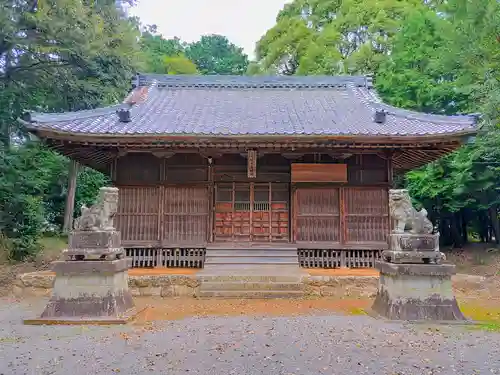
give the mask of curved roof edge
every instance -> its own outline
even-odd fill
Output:
[[[384,102],[383,101],[378,94],[375,89],[355,88],[359,98],[363,101],[375,111],[378,110],[383,110],[386,114],[398,117],[423,121],[428,121],[434,123],[460,123],[472,125],[478,125],[481,116],[477,113],[467,114],[447,115],[430,113],[419,112],[414,110],[405,109],[393,106]]]
[[[101,116],[110,115],[115,115],[118,110],[125,108],[130,108],[131,106],[127,104],[119,104],[110,106],[71,112],[52,113],[34,112],[26,112],[22,119],[24,123],[46,123],[63,122],[84,119]]]

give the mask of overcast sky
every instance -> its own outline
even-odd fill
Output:
[[[266,31],[274,25],[278,13],[289,0],[178,0],[174,1],[158,0],[138,0],[138,5],[129,11],[140,18],[143,24],[156,24],[160,33],[167,38],[176,36],[188,43],[197,40],[204,34],[223,34],[233,43],[244,48],[245,52],[252,58],[255,44]]]

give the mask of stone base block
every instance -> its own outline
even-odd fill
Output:
[[[65,260],[70,261],[95,260],[117,260],[125,258],[125,252],[123,248],[110,248],[100,249],[86,248],[84,249],[67,249],[63,251],[63,255]]]
[[[386,318],[393,320],[420,321],[462,321],[466,320],[459,308],[452,289],[451,276],[455,274],[455,266],[447,264],[441,265],[407,264],[394,264],[383,261],[377,261],[374,266],[380,271],[380,275],[377,295],[372,307],[373,311]]]
[[[409,251],[386,250],[382,252],[382,259],[387,262],[391,263],[404,264],[404,263],[411,264],[416,264],[420,263],[427,264],[439,264],[446,259],[445,255],[439,251],[416,251],[418,250]]]
[[[121,247],[121,235],[119,231],[72,231],[69,236],[68,243],[70,249],[93,248],[97,249],[100,248],[117,248]]]
[[[439,251],[439,234],[415,234],[408,232],[402,233],[391,233],[389,237],[389,247],[391,250],[404,251],[409,251],[413,250],[420,251]]]
[[[69,249],[64,251],[63,254],[66,260],[95,260],[100,259],[111,260],[120,259],[125,256],[124,250],[121,246],[121,234],[117,231],[74,231],[70,233],[69,240]]]
[[[56,274],[52,296],[39,319],[25,321],[25,323],[44,320],[48,323],[37,323],[40,324],[48,324],[55,321],[59,324],[74,324],[93,321],[99,324],[116,324],[127,321],[135,314],[132,296],[128,288],[128,263],[126,259],[113,261],[81,261],[55,262],[53,269]]]
[[[431,264],[429,263],[440,264],[445,258],[444,254],[439,251],[439,234],[415,234],[408,232],[403,233],[391,233],[389,237],[389,250],[384,251],[382,254],[382,259],[390,263],[410,263],[408,264],[418,263]]]

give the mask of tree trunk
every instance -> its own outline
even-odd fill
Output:
[[[449,222],[449,218],[441,216],[440,232],[440,236],[443,246],[451,246],[453,243],[450,227]]]
[[[500,243],[500,222],[498,216],[498,209],[497,204],[493,205],[488,209],[491,223],[492,229],[495,239],[495,243],[498,244]]]
[[[462,233],[463,243],[466,244],[469,242],[468,237],[468,216],[466,210],[462,209],[461,212],[461,223],[462,229],[461,227]]]
[[[451,224],[450,226],[453,245],[453,247],[462,247],[462,237],[460,229],[461,229],[461,219],[460,214],[461,213],[457,212],[451,215]]]
[[[488,242],[488,236],[489,238],[488,230],[489,232],[488,218],[485,214],[483,210],[479,210],[481,211],[478,211],[479,234],[481,242],[486,243]]]

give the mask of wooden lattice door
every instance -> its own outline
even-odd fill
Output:
[[[354,187],[345,189],[345,223],[346,228],[345,239],[345,243],[356,244],[366,244],[377,243],[386,244],[390,228],[388,198],[388,189],[384,187]]]
[[[297,188],[294,195],[295,203],[295,228],[295,240],[299,242],[319,242],[340,243],[341,239],[340,230],[341,219],[340,200],[340,188],[313,188],[305,187],[303,188]]]
[[[208,188],[205,186],[165,186],[162,191],[160,210],[161,227],[161,231],[160,235],[162,246],[191,245],[201,245],[207,242],[208,237],[209,199]]]
[[[289,237],[289,192],[287,184],[260,183],[234,183],[230,184],[220,184],[216,185],[215,202],[215,218],[214,237],[215,241],[232,241],[255,242],[288,241]]]
[[[115,218],[115,223],[116,227],[121,233],[122,242],[124,246],[139,246],[150,247],[159,245],[159,232],[160,198],[162,194],[162,187],[152,186],[119,186],[119,192],[118,209]]]

